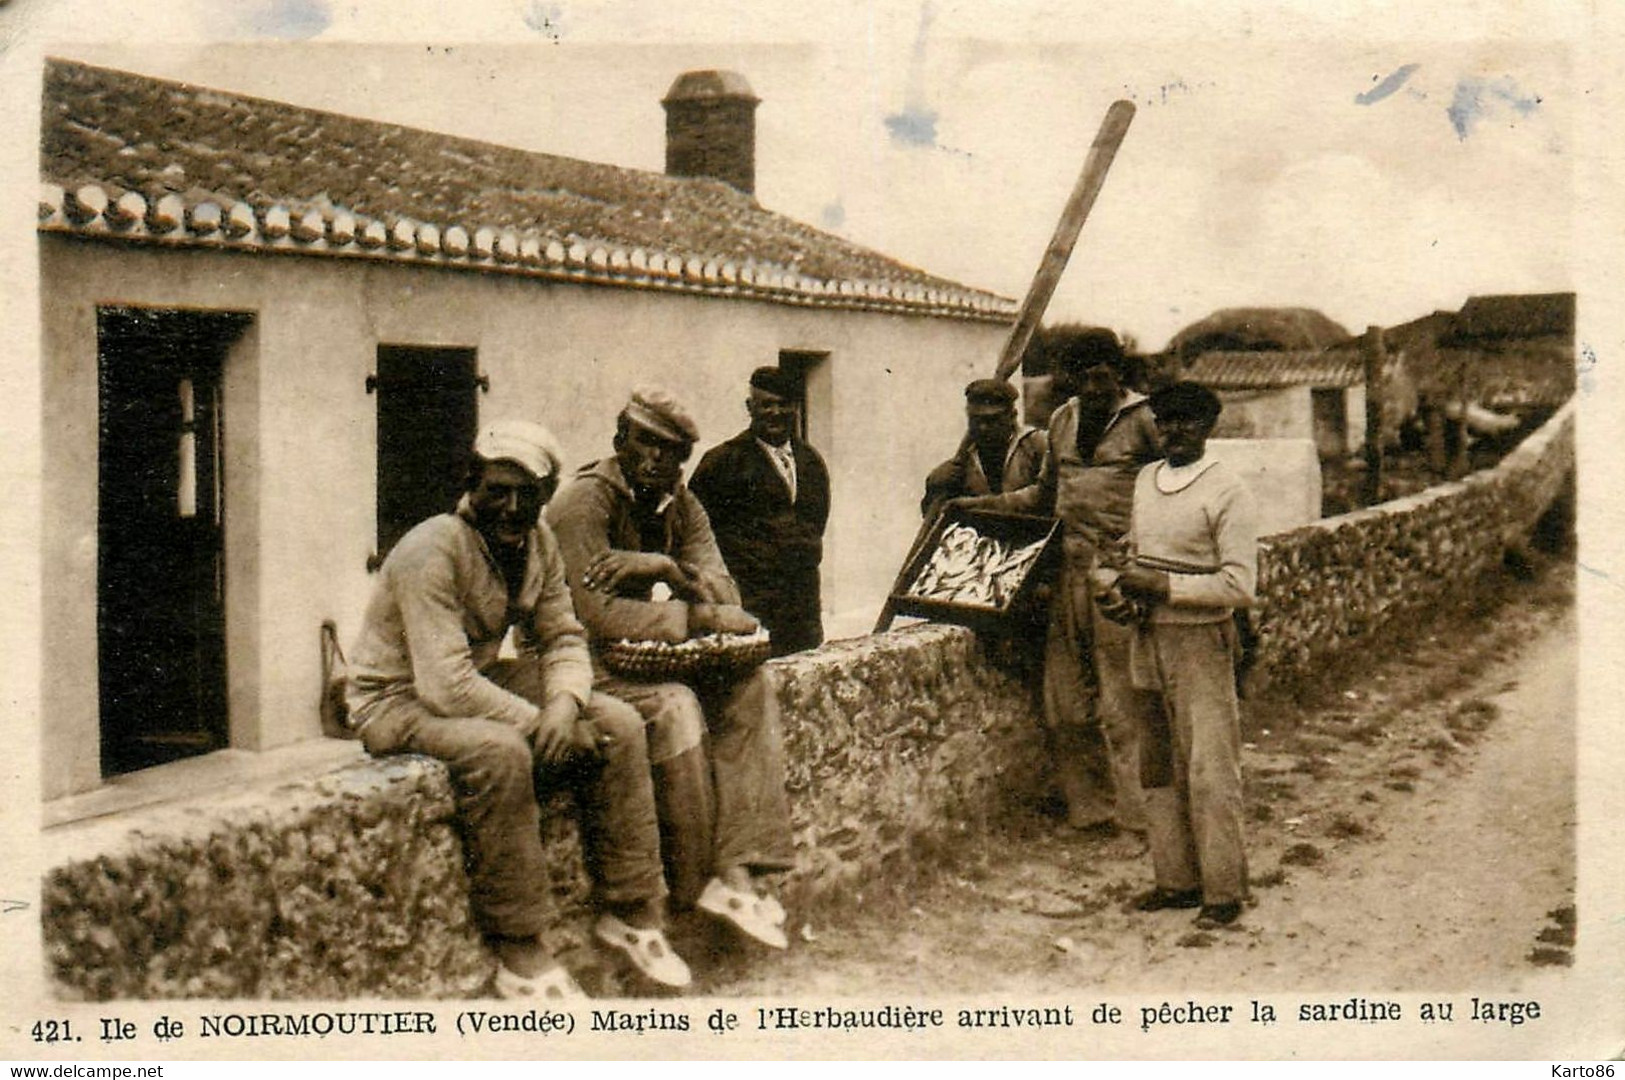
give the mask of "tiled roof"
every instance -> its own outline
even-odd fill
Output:
[[[1558,338],[1572,341],[1575,325],[1576,298],[1574,293],[1551,293],[1478,296],[1470,297],[1457,317],[1447,344],[1462,345],[1500,339]]]
[[[883,310],[1002,322],[1014,316],[1013,301],[936,277],[773,212],[718,180],[683,178],[548,155],[53,59],[46,64],[41,149],[40,228],[133,242],[385,258],[642,288],[677,289],[795,304]]]
[[[1364,380],[1363,358],[1359,352],[1306,350],[1302,351],[1213,351],[1196,356],[1187,363],[1184,377],[1214,389],[1234,390],[1305,386],[1316,388],[1343,388],[1362,384]]]

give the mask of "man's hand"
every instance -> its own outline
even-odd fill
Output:
[[[533,744],[544,762],[556,765],[566,760],[577,747],[577,723],[580,707],[576,699],[568,694],[555,694],[541,708],[532,738]]]
[[[623,584],[646,585],[664,580],[675,588],[682,577],[673,559],[663,554],[610,549],[601,553],[593,559],[583,574],[583,583],[588,589],[610,593],[616,592]]]
[[[691,636],[714,633],[747,635],[756,632],[760,625],[757,619],[739,605],[723,604],[691,604],[689,610],[689,630]]]
[[[957,510],[962,511],[974,511],[987,509],[996,504],[998,497],[990,495],[982,496],[960,496],[945,500],[940,508],[945,511]]]
[[[1131,566],[1122,570],[1118,580],[1118,586],[1126,595],[1142,600],[1161,603],[1168,600],[1170,593],[1170,581],[1168,573],[1139,566]]]

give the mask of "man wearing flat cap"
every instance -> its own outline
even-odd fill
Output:
[[[539,937],[553,917],[539,826],[539,804],[556,785],[571,786],[580,810],[583,853],[601,913],[595,931],[600,940],[624,951],[647,976],[670,986],[687,986],[691,974],[663,936],[665,886],[644,725],[634,708],[594,690],[586,638],[573,610],[556,539],[537,517],[558,485],[561,458],[553,435],[535,423],[507,420],[486,426],[476,438],[464,493],[455,511],[425,520],[402,537],[382,564],[352,655],[346,695],[352,721],[370,754],[419,753],[442,760],[449,770],[461,822],[474,916],[498,956],[496,990],[503,997],[568,999],[582,996],[567,970],[554,963]],[[500,659],[498,650],[512,627],[518,658]]]
[[[1192,382],[1177,382],[1155,393],[1149,401],[1167,452],[1166,460],[1143,467],[1135,482],[1130,539],[1133,564],[1120,575],[1119,588],[1150,611],[1132,644],[1132,667],[1135,684],[1156,693],[1158,703],[1142,736],[1141,769],[1156,887],[1135,904],[1143,912],[1198,907],[1197,927],[1210,930],[1236,921],[1248,889],[1242,834],[1241,742],[1234,662],[1239,647],[1233,613],[1255,604],[1257,540],[1254,502],[1241,478],[1205,451],[1221,407],[1213,391]]]
[[[933,520],[947,499],[994,494],[1018,490],[1035,481],[1041,468],[1047,446],[1046,433],[1034,427],[1020,424],[1017,415],[1018,392],[1007,380],[978,378],[965,388],[967,433],[954,457],[934,468],[927,477],[920,511],[926,520]]]
[[[827,468],[818,451],[795,435],[797,384],[794,374],[777,367],[760,367],[750,376],[746,408],[750,421],[748,428],[704,454],[688,486],[705,508],[728,569],[738,584],[744,605],[770,632],[773,656],[816,647],[823,641],[820,578],[822,540],[830,509],[830,482]]]
[[[1017,491],[957,500],[968,508],[1055,516],[1063,525],[1063,568],[1051,605],[1044,660],[1044,718],[1054,767],[1066,805],[1067,821],[1075,828],[1109,835],[1120,829],[1143,832],[1145,819],[1138,781],[1138,743],[1141,715],[1149,706],[1147,695],[1133,688],[1128,667],[1130,630],[1103,617],[1095,593],[1093,571],[1104,562],[1117,559],[1126,539],[1135,477],[1143,466],[1162,457],[1162,448],[1145,396],[1127,386],[1128,360],[1114,332],[1104,328],[1062,326],[1045,335],[1054,354],[1056,386],[1069,397],[1050,417],[1046,457],[1033,483]]]
[[[703,506],[682,482],[682,469],[699,435],[690,414],[663,389],[637,388],[618,417],[613,456],[582,467],[548,508],[547,519],[558,537],[575,606],[594,646],[620,640],[676,643],[715,633],[750,634],[758,629],[726,567]],[[767,889],[766,876],[792,868],[793,854],[777,696],[763,668],[731,681],[696,683],[632,680],[612,674],[595,661],[595,687],[633,705],[646,720],[665,864],[676,910],[697,906],[755,940],[785,948],[784,910]]]

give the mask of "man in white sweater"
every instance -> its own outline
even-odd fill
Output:
[[[1223,464],[1206,455],[1206,444],[1222,406],[1212,391],[1193,383],[1175,383],[1149,400],[1167,459],[1144,467],[1136,478],[1129,536],[1135,563],[1119,578],[1120,589],[1148,610],[1130,657],[1135,686],[1159,692],[1163,708],[1151,714],[1141,740],[1141,774],[1156,887],[1135,904],[1142,911],[1200,907],[1196,925],[1207,930],[1236,922],[1248,889],[1243,841],[1239,714],[1234,669],[1238,646],[1232,613],[1255,603],[1257,544],[1254,503],[1242,480]]]

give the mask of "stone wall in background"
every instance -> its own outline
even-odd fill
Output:
[[[467,997],[481,992],[493,965],[471,922],[450,786],[443,766],[429,759],[407,756],[352,764],[312,779],[260,790],[202,796],[54,830],[61,859],[43,881],[42,925],[49,974],[64,997],[98,999],[180,997],[298,999]],[[771,662],[782,703],[799,869],[786,884],[786,900],[799,916],[881,874],[900,882],[924,855],[982,826],[1010,795],[1031,790],[1041,761],[1030,692],[986,656],[975,635],[956,627],[924,625]],[[548,945],[576,971],[598,965],[588,941],[587,891],[572,814],[563,796],[544,817],[545,845],[558,916],[546,935]]]
[[[1252,685],[1261,686],[1302,677],[1331,656],[1364,646],[1387,625],[1440,605],[1500,562],[1507,547],[1520,544],[1559,493],[1574,467],[1574,406],[1572,401],[1493,468],[1402,498],[1262,539],[1259,554],[1259,605],[1252,615],[1260,638]]]

